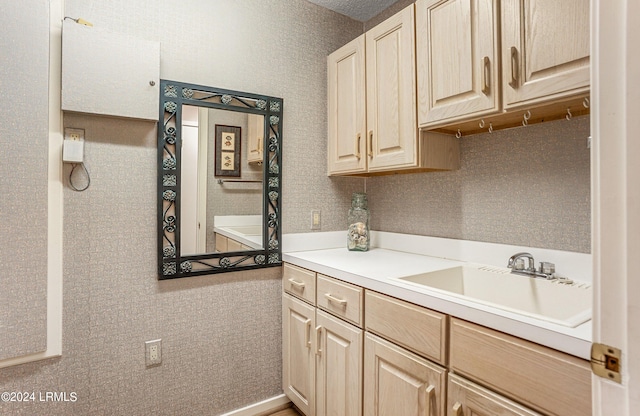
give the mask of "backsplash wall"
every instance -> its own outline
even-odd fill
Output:
[[[590,151],[587,147],[589,132],[589,116],[548,122],[461,138],[461,169],[457,171],[384,176],[369,178],[366,183],[372,217],[371,226],[375,230],[536,247],[590,253]]]

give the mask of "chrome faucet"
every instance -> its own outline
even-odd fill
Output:
[[[553,279],[555,272],[555,266],[553,263],[545,262],[540,262],[540,268],[536,270],[534,259],[530,253],[525,252],[521,252],[515,254],[509,258],[507,267],[512,269],[512,273],[529,276],[540,277],[547,279]],[[527,261],[527,266],[525,269],[525,258]]]
[[[533,256],[529,253],[525,252],[521,252],[515,254],[509,258],[508,263],[508,267],[513,269],[513,271],[526,271],[530,272],[535,271],[535,264]],[[524,259],[528,259],[528,266],[526,269],[524,266]]]

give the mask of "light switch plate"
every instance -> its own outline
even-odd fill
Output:
[[[320,230],[321,228],[321,211],[319,210],[312,210],[311,221],[311,230]]]

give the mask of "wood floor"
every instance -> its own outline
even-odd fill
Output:
[[[290,407],[292,408],[283,409],[269,415],[267,416],[303,416],[294,409],[296,408]]]

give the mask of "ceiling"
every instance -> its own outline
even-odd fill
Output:
[[[367,21],[381,12],[397,1],[398,0],[309,0],[310,2],[350,17],[356,20],[363,22]]]

